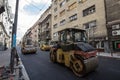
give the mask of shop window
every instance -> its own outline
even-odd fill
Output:
[[[115,41],[114,44],[115,49],[120,49],[120,41]]]

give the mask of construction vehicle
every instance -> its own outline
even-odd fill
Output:
[[[98,66],[98,59],[96,54],[97,52],[97,50],[89,44],[87,38],[85,30],[78,29],[72,28],[66,28],[66,29],[59,31],[58,34],[59,38],[57,39],[59,40],[57,44],[52,47],[50,51],[50,59],[52,62],[56,62],[61,63],[70,68],[76,75],[80,77],[85,75],[90,72],[95,70]]]
[[[49,51],[51,47],[50,46],[48,42],[42,41],[40,43],[40,49],[43,51]]]
[[[23,40],[21,46],[21,50],[22,54],[23,54],[36,53],[37,49],[36,48],[32,42],[32,39],[30,38],[26,38],[24,39]]]

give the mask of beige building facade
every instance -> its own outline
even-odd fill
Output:
[[[51,40],[51,22],[52,24],[51,15],[51,5],[41,16],[39,20],[39,29],[38,27],[39,33],[38,32],[39,38],[39,43],[44,42],[45,42],[49,43]]]
[[[58,36],[57,32],[63,29],[68,28],[77,28],[86,30],[86,31],[88,35],[89,42],[94,46],[98,48],[103,48],[107,47],[108,49],[108,44],[107,39],[108,39],[107,35],[106,22],[105,5],[105,4],[104,0],[52,0],[52,40],[55,41],[53,40],[58,40]]]
[[[36,22],[31,28],[31,33],[30,37],[31,37],[33,42],[36,44],[38,44],[38,22]]]

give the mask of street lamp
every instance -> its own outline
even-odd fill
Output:
[[[12,46],[11,52],[10,63],[10,69],[12,74],[14,71],[14,63],[15,57],[18,62],[18,56],[16,48],[16,38],[17,26],[18,12],[18,10],[19,0],[16,0],[16,4],[15,15],[13,26],[12,31],[12,42],[11,46]]]

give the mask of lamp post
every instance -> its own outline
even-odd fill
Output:
[[[14,71],[14,65],[15,61],[14,63],[15,57],[17,61],[18,59],[18,57],[16,47],[16,38],[17,26],[18,12],[18,10],[19,0],[16,0],[16,5],[15,12],[15,16],[12,30],[12,42],[11,47],[12,45],[11,51],[10,64],[10,69],[12,74]]]

